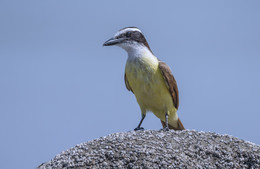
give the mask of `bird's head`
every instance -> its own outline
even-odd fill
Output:
[[[111,46],[116,45],[124,49],[128,52],[129,52],[140,49],[141,48],[146,48],[151,51],[151,50],[144,36],[140,30],[136,27],[127,27],[122,29],[121,29],[110,39],[106,41],[103,45],[104,46]]]

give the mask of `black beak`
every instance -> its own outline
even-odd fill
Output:
[[[102,45],[105,46],[110,46],[115,45],[124,41],[124,38],[118,38],[120,39],[112,38],[108,40]]]

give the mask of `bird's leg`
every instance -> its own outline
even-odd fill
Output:
[[[146,115],[142,113],[142,118],[138,126],[134,129],[135,131],[140,130],[144,130],[143,126],[142,128],[141,125]]]
[[[163,131],[169,131],[168,122],[168,113],[166,111],[165,116],[165,128],[164,126]]]

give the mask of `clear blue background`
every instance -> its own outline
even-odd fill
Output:
[[[124,68],[127,56],[126,52],[117,47],[102,47],[103,42],[112,37],[118,29],[128,26],[137,26],[143,31],[155,55],[168,64],[171,68],[178,83],[180,94],[180,107],[178,113],[186,128],[232,135],[255,143],[260,145],[260,87],[260,0],[251,0],[209,1],[205,0],[189,1],[118,1],[54,0],[0,0],[0,151],[0,158],[1,168],[34,168],[43,162],[47,161],[62,151],[81,143],[113,133],[129,131],[136,127],[141,117],[139,107],[135,100],[134,95],[126,90],[124,82]],[[152,114],[148,114],[143,124],[144,128],[159,130],[161,126],[160,121]]]

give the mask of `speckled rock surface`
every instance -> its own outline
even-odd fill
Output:
[[[101,168],[189,168],[251,168],[260,169],[260,146],[228,135],[220,135],[215,133],[205,132],[200,132],[187,130],[183,131],[160,131],[146,130],[144,131],[134,131],[122,133],[116,133],[91,141],[77,145],[75,147],[63,152],[47,162],[42,164],[38,167],[39,169],[46,168]]]

